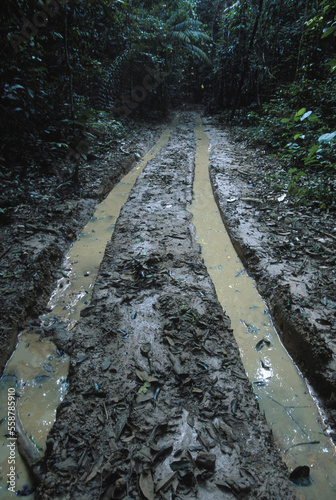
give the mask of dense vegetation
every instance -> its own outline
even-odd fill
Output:
[[[322,208],[335,208],[336,183],[335,178],[336,161],[335,148],[336,129],[335,118],[336,112],[335,59],[336,1],[300,0],[279,2],[275,0],[241,1],[223,9],[221,15],[213,20],[215,45],[213,74],[211,78],[210,106],[213,111],[221,110],[223,118],[233,119],[248,127],[242,136],[250,142],[262,144],[282,158],[287,166],[287,171],[279,178],[272,178],[279,189],[287,188],[297,202],[313,205]]]
[[[245,138],[265,145],[288,161],[288,173],[273,182],[286,184],[298,201],[305,203],[317,203],[323,208],[330,208],[334,204],[336,159],[334,149],[336,134],[334,117],[336,109],[335,68],[336,0],[284,0],[242,0],[235,2],[220,0],[170,0],[163,2],[143,0],[1,0],[1,46],[0,129],[2,140],[0,155],[0,177],[17,186],[17,192],[32,172],[40,177],[54,174],[62,158],[61,181],[78,182],[78,166],[94,145],[122,135],[130,119],[155,119],[168,109],[184,102],[203,103],[208,111],[246,127]],[[0,210],[5,211],[18,202],[1,195]]]

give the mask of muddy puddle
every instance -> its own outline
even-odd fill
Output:
[[[168,141],[171,133],[178,122],[178,115],[165,130],[151,150],[144,156],[143,160],[132,169],[113,189],[103,202],[98,205],[93,216],[83,229],[66,258],[62,272],[63,277],[52,295],[49,305],[52,311],[48,316],[51,322],[54,316],[60,316],[69,324],[69,328],[74,327],[79,318],[80,310],[89,305],[93,287],[104,253],[107,242],[111,239],[115,224],[120,212],[121,208],[127,200],[130,192],[138,176],[143,170],[146,165],[160,150]]]
[[[297,496],[303,499],[336,498],[335,450],[323,425],[322,419],[308,388],[281,344],[264,303],[258,294],[254,283],[247,275],[230,242],[214,200],[208,174],[208,156],[209,142],[199,118],[196,129],[197,141],[195,182],[194,186],[195,198],[191,210],[194,217],[197,241],[201,244],[204,258],[223,308],[230,317],[245,369],[252,383],[257,400],[273,430],[274,438],[290,470],[302,465],[309,466],[312,485],[304,487],[297,487]],[[0,381],[0,497],[6,500],[13,497],[13,493],[7,491],[8,455],[8,430],[7,409],[8,395],[15,389],[21,422],[31,443],[43,452],[47,435],[55,420],[56,408],[63,398],[67,389],[66,379],[69,360],[52,343],[31,332],[23,332],[20,336],[17,348],[7,365],[3,376]],[[69,330],[73,329],[80,316],[80,311],[90,304],[92,290],[107,243],[110,239],[122,205],[126,202],[133,184],[144,167],[168,141],[170,134],[177,122],[177,117],[141,162],[116,186],[108,197],[98,206],[94,215],[82,232],[66,258],[60,279],[49,303],[50,312],[41,319],[45,327],[63,320]],[[31,483],[23,463],[16,451],[16,490],[26,494],[25,486]]]
[[[246,372],[251,382],[260,407],[265,413],[268,422],[272,429],[275,441],[290,471],[303,464],[310,468],[310,485],[296,487],[298,498],[310,500],[324,498],[336,498],[336,455],[334,446],[328,436],[328,430],[324,427],[321,415],[308,387],[283,346],[274,328],[266,305],[257,292],[255,284],[248,276],[230,241],[214,199],[208,173],[209,161],[209,141],[199,116],[196,127],[197,147],[195,165],[194,199],[191,209],[194,219],[197,241],[201,245],[204,260],[216,289],[217,296],[223,308],[231,319],[232,326]]]
[[[44,453],[47,436],[56,418],[56,409],[63,399],[67,389],[67,375],[69,367],[69,358],[50,341],[41,338],[39,334],[23,331],[19,336],[16,349],[6,366],[0,382],[0,498],[5,500],[13,498],[13,492],[9,491],[7,482],[10,464],[15,468],[15,490],[20,497],[33,498],[32,487],[33,482],[24,463],[17,450],[15,452],[15,465],[8,463],[10,451],[8,445],[11,437],[8,433],[8,396],[15,393],[19,417],[26,435],[30,442],[40,453]],[[100,264],[103,258],[106,244],[110,240],[121,208],[126,201],[137,178],[147,164],[167,143],[172,132],[179,120],[178,115],[165,130],[152,148],[144,157],[115,187],[104,201],[98,205],[94,214],[73,245],[65,259],[62,271],[62,277],[58,282],[48,304],[50,312],[41,318],[41,325],[48,327],[60,321],[64,323],[68,330],[73,329],[79,319],[81,310],[90,304],[91,295]]]
[[[1,432],[0,441],[0,495],[2,499],[13,498],[13,493],[7,490],[7,482],[9,470],[9,465],[15,466],[16,477],[15,484],[15,491],[20,492],[26,497],[31,487],[31,481],[24,463],[16,450],[14,465],[8,463],[9,457],[9,445],[12,441],[8,432],[8,417],[12,418],[11,414],[7,412],[9,398],[8,396],[15,393],[17,397],[17,407],[19,416],[26,433],[31,442],[38,450],[43,451],[48,433],[55,420],[57,405],[62,401],[67,389],[66,379],[68,370],[68,360],[60,353],[51,341],[41,341],[39,335],[27,332],[23,332],[20,336],[15,353],[9,361],[0,382],[0,428]]]

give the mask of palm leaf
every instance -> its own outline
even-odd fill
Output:
[[[210,36],[203,32],[194,30],[192,31],[188,30],[184,33],[187,33],[189,37],[190,38],[194,39],[196,41],[203,40],[207,41],[211,41],[212,40]]]
[[[174,31],[170,33],[171,38],[179,42],[187,43],[191,43],[191,41],[187,34],[184,32],[178,31]]]
[[[198,29],[198,30],[202,27],[202,23],[200,21],[191,19],[189,19],[173,26],[172,28],[175,30],[194,29]]]
[[[210,66],[212,66],[212,62],[204,51],[198,47],[194,45],[187,45],[187,49],[195,56],[201,61],[206,64]]]

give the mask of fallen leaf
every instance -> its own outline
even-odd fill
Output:
[[[194,416],[189,413],[187,417],[187,422],[190,427],[193,428],[195,421]]]
[[[176,474],[176,472],[174,472],[167,475],[162,479],[159,481],[156,487],[156,491],[158,492],[162,489],[164,488],[172,481]]]
[[[111,364],[111,357],[107,357],[109,358],[106,358],[103,362],[101,366],[102,371],[107,371],[109,368]]]
[[[128,416],[128,412],[124,412],[117,423],[115,431],[116,440],[118,440],[127,422]]]
[[[91,472],[87,478],[85,482],[87,483],[88,482],[96,476],[100,469],[102,465],[104,457],[102,456],[101,456],[97,463],[94,466]]]
[[[139,481],[139,485],[141,492],[145,498],[145,499],[150,500],[155,500],[154,493],[154,485],[151,472],[148,470],[143,472],[140,476]]]
[[[135,370],[136,374],[139,379],[143,382],[150,383],[159,381],[158,380],[157,378],[150,375],[145,371],[141,371],[137,369]]]

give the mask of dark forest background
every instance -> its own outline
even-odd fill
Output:
[[[1,23],[0,148],[0,186],[4,178],[19,189],[29,175],[49,176],[64,158],[71,158],[75,168],[64,167],[64,179],[70,176],[72,182],[78,182],[78,165],[87,159],[93,144],[101,142],[107,147],[117,138],[125,134],[135,120],[157,121],[170,110],[186,103],[203,105],[206,112],[234,128],[236,136],[265,148],[282,159],[287,167],[282,179],[274,179],[281,188],[285,186],[298,203],[317,203],[322,210],[335,209],[336,167],[335,147],[336,135],[335,39],[336,31],[336,0],[243,0],[235,2],[220,0],[171,0],[157,2],[150,0],[2,0],[0,7]],[[0,209],[2,213],[12,208],[15,202],[2,195]]]

